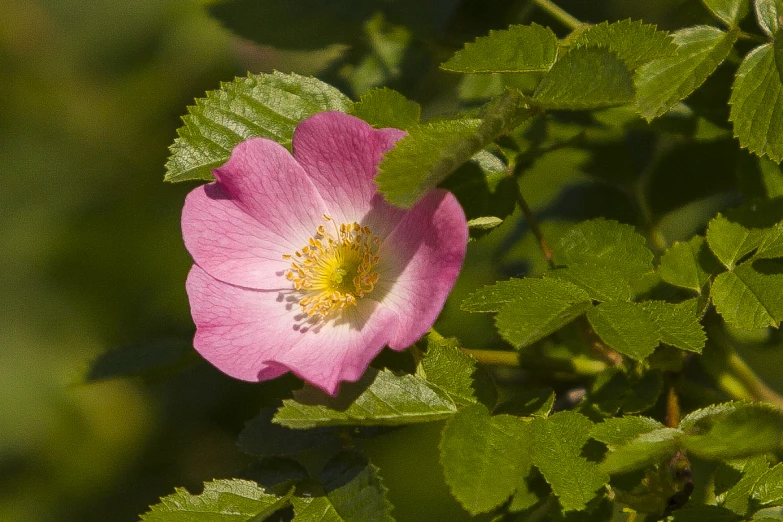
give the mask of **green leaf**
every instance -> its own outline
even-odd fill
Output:
[[[357,383],[343,383],[337,397],[331,397],[314,388],[306,388],[294,393],[294,399],[285,400],[272,421],[278,424],[295,429],[306,429],[319,426],[356,425],[400,425],[441,420],[452,416],[457,410],[456,404],[443,392],[420,377],[408,374],[396,375],[388,370],[378,371],[370,368]]]
[[[555,414],[547,419],[536,418],[529,424],[533,434],[532,457],[533,462],[550,485],[557,496],[564,511],[580,510],[585,508],[586,504],[596,496],[598,489],[608,482],[609,477],[594,464],[581,456],[581,448],[589,438],[594,424],[586,417],[576,412],[564,411]]]
[[[476,362],[474,358],[464,353],[460,348],[459,342],[455,339],[436,339],[431,333],[427,339],[427,352],[417,367],[416,375],[427,381],[430,385],[434,385],[450,397],[454,403],[461,405],[476,403],[473,387],[473,375],[476,370]]]
[[[710,248],[717,257],[729,270],[733,269],[736,263],[759,246],[764,238],[765,231],[753,228],[749,229],[738,223],[730,220],[718,213],[718,216],[710,221],[706,236]]]
[[[704,236],[694,236],[689,242],[677,242],[663,254],[658,269],[658,273],[663,280],[673,285],[693,290],[701,295],[710,279],[719,269],[719,265],[708,248]]]
[[[160,340],[144,344],[127,346],[105,352],[92,361],[88,370],[84,377],[85,382],[95,382],[114,378],[144,375],[153,375],[173,370],[186,363],[193,353],[192,343],[188,341],[174,340]]]
[[[386,497],[387,491],[378,473],[378,469],[364,457],[354,451],[347,450],[336,455],[326,464],[320,475],[320,481],[326,493],[330,506],[340,518],[338,520],[349,522],[362,522],[370,520],[381,522],[392,522],[391,512],[392,506]]]
[[[545,109],[590,110],[627,104],[633,102],[634,96],[633,78],[625,63],[613,52],[604,47],[579,47],[571,50],[558,59],[541,81],[533,96],[534,103]]]
[[[612,450],[629,443],[641,435],[645,434],[664,427],[661,423],[654,419],[648,417],[634,416],[626,416],[622,417],[614,417],[608,418],[593,427],[590,434],[592,438],[604,443]]]
[[[532,416],[537,417],[548,417],[551,412],[555,399],[555,392],[550,388],[544,388],[535,390],[523,391],[518,394],[513,395],[510,399],[500,404],[494,411],[496,413],[507,413],[519,417],[523,416],[528,417]]]
[[[783,15],[783,7],[778,0],[754,0],[754,5],[758,24],[770,37],[774,37],[778,32],[780,24],[780,16]]]
[[[555,247],[555,260],[558,265],[565,265],[571,268],[580,267],[597,272],[605,272],[600,277],[605,280],[611,274],[614,278],[634,283],[653,270],[652,260],[654,256],[647,247],[645,239],[631,226],[604,219],[595,219],[579,223],[566,233]]]
[[[682,438],[685,448],[692,454],[705,459],[721,460],[745,457],[779,450],[783,433],[783,417],[774,406],[763,403],[736,403],[728,403],[724,408],[714,408],[705,413],[696,413],[685,417],[680,425],[687,434]],[[691,415],[698,415],[696,420],[690,419]]]
[[[770,469],[760,477],[754,486],[752,495],[761,505],[770,504],[778,505],[783,503],[783,463],[779,463]]]
[[[725,507],[741,515],[743,515],[747,513],[751,496],[756,483],[760,477],[766,473],[769,468],[769,464],[766,457],[762,455],[758,455],[747,459],[740,464],[737,469],[741,474],[741,478],[724,492],[726,493],[718,497],[719,503]],[[716,475],[716,494],[720,484]]]
[[[242,451],[251,455],[262,457],[293,454],[329,443],[337,440],[337,435],[331,428],[316,428],[308,430],[294,430],[272,423],[275,408],[264,408],[259,415],[247,422],[237,441],[237,445]]]
[[[521,419],[508,415],[491,416],[486,407],[479,404],[462,410],[448,421],[443,431],[440,446],[440,458],[446,481],[453,495],[470,514],[476,514],[490,511],[507,500],[518,487],[521,478],[529,473],[531,466],[529,451],[532,441],[526,425]]]
[[[482,230],[488,230],[497,227],[504,221],[500,218],[493,216],[486,216],[469,220],[467,223],[470,228],[474,228]]]
[[[737,39],[738,31],[723,32],[716,28],[708,26],[697,26],[680,30],[672,34],[674,40],[678,47],[678,53],[671,57],[655,60],[639,67],[635,79],[637,108],[641,115],[649,121],[661,115],[698,88],[728,55]]]
[[[490,31],[488,36],[477,38],[475,42],[467,44],[450,59],[440,66],[445,70],[466,73],[513,72],[547,71],[555,61],[557,50],[557,38],[551,29],[535,24],[529,26],[519,25],[512,25],[506,30]]]
[[[145,522],[221,522],[262,521],[289,503],[290,494],[283,497],[268,494],[254,482],[236,479],[230,480],[217,480],[205,483],[203,494],[193,495],[183,488],[177,488],[175,493],[162,498],[160,503],[152,506],[149,511],[140,516]]]
[[[702,0],[706,7],[717,17],[724,22],[730,27],[736,26],[749,12],[749,0]]]
[[[523,278],[500,282],[471,294],[462,304],[462,310],[473,312],[499,312],[496,318],[497,327],[502,336],[511,343],[517,346],[526,346],[556,331],[587,311],[591,306],[590,296],[583,290],[565,281],[554,279]]]
[[[728,324],[746,330],[753,330],[770,326],[778,327],[783,319],[783,294],[779,291],[783,286],[783,272],[777,264],[770,267],[767,263],[759,262],[757,263],[744,263],[732,271],[721,274],[714,281],[711,293],[713,302],[717,310]],[[757,270],[754,265],[764,267],[765,271]]]
[[[589,264],[579,264],[571,266],[553,269],[546,272],[545,277],[567,281],[584,290],[588,293],[591,299],[599,301],[609,301],[613,300],[624,301],[630,300],[632,296],[630,283],[620,276],[613,270],[603,270],[597,266]]]
[[[629,70],[633,71],[645,63],[657,59],[669,57],[676,53],[677,47],[667,32],[656,30],[656,26],[629,19],[613,23],[604,22],[590,27],[573,41],[574,47],[595,46],[605,46],[615,53],[625,63]]]
[[[729,120],[734,123],[734,136],[738,138],[741,146],[760,156],[766,156],[777,163],[783,161],[783,81],[781,77],[783,54],[783,38],[777,38],[774,43],[759,46],[746,55],[737,72],[729,101],[731,108]]]
[[[206,97],[197,99],[195,105],[188,107],[189,114],[183,117],[184,126],[177,130],[179,136],[171,147],[171,154],[166,165],[167,173],[165,179],[172,182],[192,180],[213,180],[211,169],[218,167],[227,161],[234,146],[247,139],[254,137],[263,137],[275,140],[290,149],[293,132],[300,121],[316,113],[333,110],[346,111],[350,106],[350,101],[336,89],[316,79],[293,74],[289,75],[276,73],[252,75],[222,84],[220,89],[207,92]]]
[[[783,196],[783,172],[778,164],[766,158],[758,157],[758,163],[759,169],[766,195],[769,199],[778,198]]]
[[[642,376],[630,375],[619,368],[608,368],[596,376],[584,405],[595,407],[604,415],[614,415],[621,409],[625,414],[642,412],[654,406],[658,400],[663,387],[663,379],[658,371],[646,371]]]
[[[361,97],[359,102],[354,103],[349,111],[349,113],[366,121],[376,128],[390,128],[407,129],[415,125],[419,122],[421,110],[419,104],[406,98],[396,91],[384,87],[372,90]]]
[[[728,509],[712,505],[695,505],[687,504],[684,508],[675,510],[670,518],[670,522],[739,522],[743,519]]]
[[[326,496],[295,496],[291,498],[291,502],[294,508],[294,517],[293,522],[346,522],[337,512],[335,508]]]
[[[624,473],[647,467],[670,457],[678,450],[679,442],[682,432],[678,429],[662,427],[641,434],[636,437],[626,444],[617,447],[608,454],[600,466],[602,471],[611,474]]]
[[[481,119],[440,120],[411,127],[408,135],[401,140],[385,156],[379,167],[379,173],[375,179],[379,189],[390,203],[409,208],[426,192],[440,183],[451,173],[503,133],[535,114],[534,110],[527,107],[519,94],[507,91],[484,106]]]
[[[641,361],[652,353],[660,342],[685,350],[700,353],[706,341],[706,336],[697,317],[692,312],[692,307],[676,305],[661,301],[646,301],[641,303],[623,302],[604,302],[588,311],[587,317],[598,336],[609,346],[622,354]]]

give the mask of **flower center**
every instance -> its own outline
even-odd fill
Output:
[[[287,254],[283,258],[291,261],[291,266],[286,273],[286,278],[293,283],[295,290],[302,294],[299,304],[304,314],[317,319],[326,318],[356,304],[357,300],[372,291],[378,279],[378,274],[373,270],[379,259],[380,239],[374,235],[369,227],[361,226],[357,223],[343,223],[337,226],[328,215],[323,215],[328,224],[318,226],[316,233],[301,250],[296,251],[293,255]],[[333,234],[326,227],[335,229]]]

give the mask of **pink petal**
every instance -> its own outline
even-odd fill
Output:
[[[260,381],[270,379],[291,371],[306,381],[333,395],[337,392],[340,382],[345,380],[354,381],[360,378],[373,358],[385,345],[396,329],[396,315],[373,301],[365,299],[341,318],[315,326],[303,323],[299,304],[288,302],[282,292],[249,289],[231,285],[213,278],[198,266],[193,265],[186,284],[193,318],[197,326],[194,347],[206,359],[224,373],[236,378],[249,381]]]
[[[293,138],[294,157],[307,173],[319,191],[335,221],[348,223],[355,222],[369,226],[377,235],[384,237],[395,226],[405,211],[385,203],[373,180],[384,153],[393,147],[394,143],[405,135],[404,131],[396,129],[374,129],[364,121],[349,115],[337,112],[323,112],[315,115],[303,121],[297,126]]]
[[[236,146],[228,163],[214,171],[218,181],[195,189],[187,197],[183,211],[182,226],[184,242],[195,262],[211,275],[226,282],[251,288],[274,289],[291,286],[283,277],[289,263],[283,260],[283,254],[291,254],[305,245],[318,226],[324,223],[323,215],[327,210],[315,187],[287,150],[278,144],[269,140],[259,138],[245,141]]]
[[[388,344],[391,349],[400,350],[410,346],[433,325],[455,283],[465,256],[468,236],[468,229],[462,208],[451,193],[437,189],[427,194],[407,213],[381,246],[378,270],[380,279],[374,290],[368,297],[379,300],[385,306],[398,314],[400,326]]]

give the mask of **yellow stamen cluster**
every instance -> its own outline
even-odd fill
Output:
[[[315,319],[325,319],[353,305],[361,298],[372,291],[378,279],[378,274],[373,270],[379,259],[380,239],[373,235],[370,228],[356,223],[343,223],[337,226],[328,215],[323,215],[328,224],[318,226],[315,235],[308,240],[308,244],[292,255],[287,254],[282,257],[287,260],[291,260],[291,266],[286,273],[286,278],[293,283],[294,289],[304,295],[299,301],[302,312]]]

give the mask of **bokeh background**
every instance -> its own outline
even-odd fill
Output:
[[[7,0],[0,2],[0,252],[0,521],[129,521],[179,485],[198,493],[204,480],[235,476],[251,462],[233,446],[242,424],[296,382],[289,378],[258,386],[230,380],[198,359],[188,345],[193,332],[183,283],[191,263],[179,235],[179,213],[189,186],[163,184],[164,164],[186,106],[206,91],[247,72],[281,71],[317,75],[334,84],[354,99],[374,86],[390,85],[423,105],[425,117],[472,106],[497,87],[437,71],[437,64],[468,41],[493,29],[534,21],[552,26],[562,36],[566,29],[526,1],[401,1],[413,19],[431,16],[433,28],[423,32],[374,13],[348,24],[356,35],[346,42],[344,27],[325,28],[317,10],[299,12],[301,27],[279,14],[264,19],[266,47],[236,36],[208,13],[208,5],[192,0]],[[606,215],[635,224],[641,218],[618,196],[602,160],[617,172],[633,171],[633,154],[615,157],[616,150],[645,152],[644,131],[627,130],[632,115],[610,112],[606,118],[605,149],[568,148],[538,157],[522,181],[527,196],[545,221]],[[717,210],[739,200],[742,186],[733,167],[744,160],[721,124],[694,118],[687,144],[701,149],[673,150],[652,182],[651,211],[660,215],[666,240],[688,238]],[[382,470],[398,520],[462,520],[466,517],[444,488],[436,451],[439,425],[396,430],[367,443],[370,456]],[[479,285],[512,275],[535,272],[542,263],[523,227],[512,219],[502,232],[472,246],[453,303]],[[585,22],[633,17],[670,29],[710,20],[698,0],[572,0],[559,3]],[[442,333],[459,335],[465,344],[479,348],[496,343],[486,317],[467,318],[451,303],[438,326]],[[141,377],[111,378],[91,363],[111,350],[129,373],[150,367]],[[706,189],[687,192],[685,200],[672,202],[668,195],[682,192],[682,171],[704,171]],[[780,351],[751,349],[748,356],[774,382]],[[223,21],[248,36],[256,19],[228,12],[222,12]],[[246,12],[262,13],[271,2],[239,0]],[[731,76],[731,63],[720,74]]]

